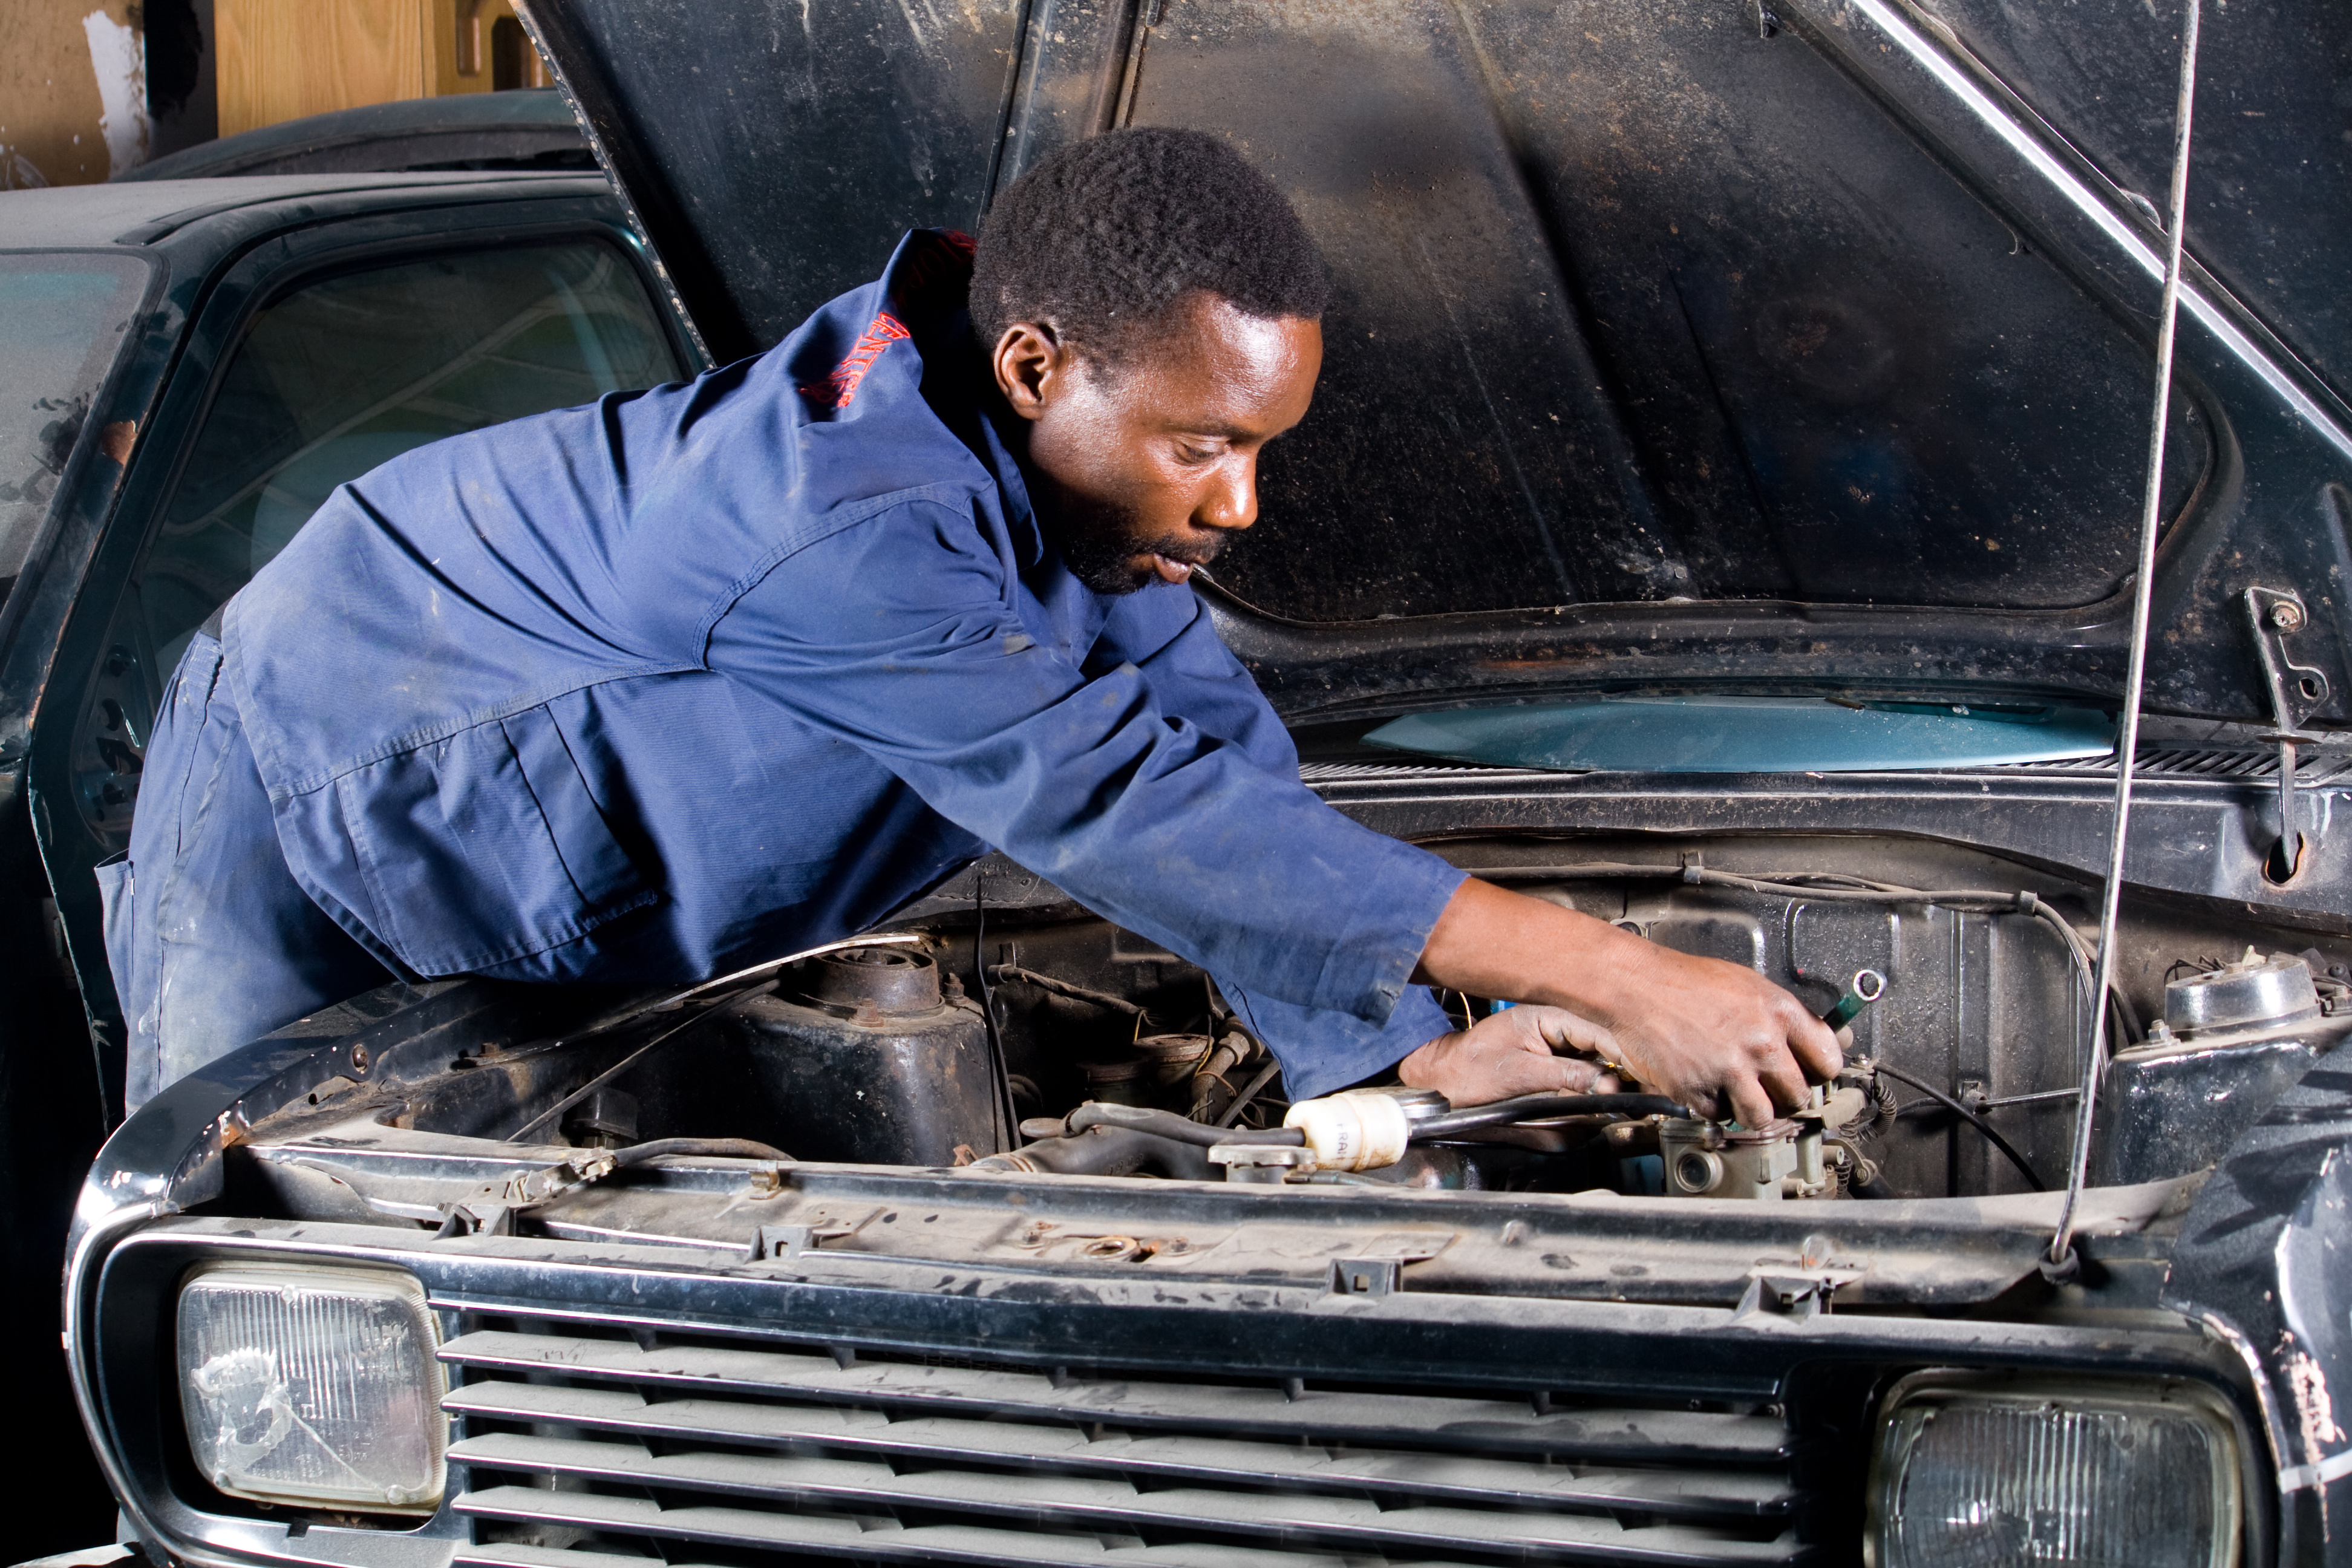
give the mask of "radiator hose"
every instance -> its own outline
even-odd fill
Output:
[[[961,1169],[972,1173],[1005,1173],[1121,1176],[1147,1169],[1166,1177],[1203,1182],[1220,1175],[1209,1164],[1204,1144],[1131,1127],[1096,1123],[1068,1136],[1036,1141],[1017,1151],[987,1156]]]

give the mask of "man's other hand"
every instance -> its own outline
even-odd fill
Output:
[[[1534,1093],[1612,1093],[1619,1088],[1618,1080],[1593,1061],[1555,1053],[1570,1050],[1613,1059],[1616,1044],[1608,1031],[1560,1007],[1532,1005],[1513,1007],[1478,1021],[1469,1029],[1443,1036],[1419,1047],[1398,1065],[1399,1077],[1407,1087],[1437,1089],[1456,1108]]]
[[[1760,1127],[1803,1104],[1811,1083],[1828,1080],[1843,1064],[1836,1038],[1794,996],[1748,968],[1675,952],[1579,912],[1472,879],[1458,890],[1428,939],[1415,978],[1467,994],[1550,1005],[1612,1040],[1604,1053],[1650,1088],[1701,1115],[1734,1118],[1745,1127]],[[1444,1043],[1423,1047],[1408,1062]]]

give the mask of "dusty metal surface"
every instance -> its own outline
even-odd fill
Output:
[[[1298,1285],[1326,1280],[1335,1261],[1398,1258],[1404,1289],[1526,1298],[1738,1305],[1759,1276],[1824,1278],[1830,1307],[1943,1308],[1990,1300],[2028,1275],[2056,1202],[2049,1195],[1861,1204],[1782,1203],[1330,1187],[1260,1189],[1219,1184],[1003,1175],[836,1165],[755,1166],[748,1162],[673,1160],[540,1202],[516,1223],[553,1238],[721,1254],[778,1278],[856,1278],[866,1266],[958,1265],[1067,1280],[1209,1280]],[[435,1226],[454,1207],[516,1205],[525,1178],[560,1163],[570,1150],[504,1146],[381,1125],[372,1114],[281,1142],[250,1142],[235,1152],[275,1212],[295,1217]],[[2086,1201],[2087,1229],[2123,1272],[2161,1262],[2163,1244],[2196,1181],[2102,1189]]]

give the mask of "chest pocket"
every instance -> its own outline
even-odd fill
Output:
[[[439,742],[357,769],[336,780],[337,806],[375,911],[374,929],[404,963],[423,975],[443,975],[504,964],[556,948],[656,899],[607,826],[551,712],[541,706],[471,728]],[[555,963],[544,978],[565,978],[566,966]]]

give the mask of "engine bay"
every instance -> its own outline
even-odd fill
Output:
[[[855,945],[609,1012],[547,1037],[487,1038],[461,1047],[438,1069],[345,1099],[334,1084],[254,1127],[254,1144],[302,1139],[354,1119],[488,1153],[573,1150],[497,1203],[372,1205],[453,1230],[520,1221],[629,1165],[679,1155],[919,1169],[972,1182],[1004,1174],[1783,1202],[2003,1197],[2064,1187],[2090,1028],[2092,889],[1983,852],[1918,840],[1820,837],[1706,840],[1493,837],[1435,846],[1477,875],[1615,923],[1669,947],[1753,967],[1842,1026],[1848,1066],[1804,1110],[1763,1129],[1696,1119],[1634,1083],[1617,1096],[1539,1096],[1478,1108],[1377,1082],[1297,1105],[1286,1099],[1278,1063],[1193,964],[1089,913],[1045,881],[998,858],[979,864]],[[2121,1188],[2185,1177],[2210,1164],[2352,1026],[2352,945],[2308,933],[2137,910],[2126,920],[2089,1184]],[[1439,999],[1465,1026],[1498,1003],[1447,991]]]

